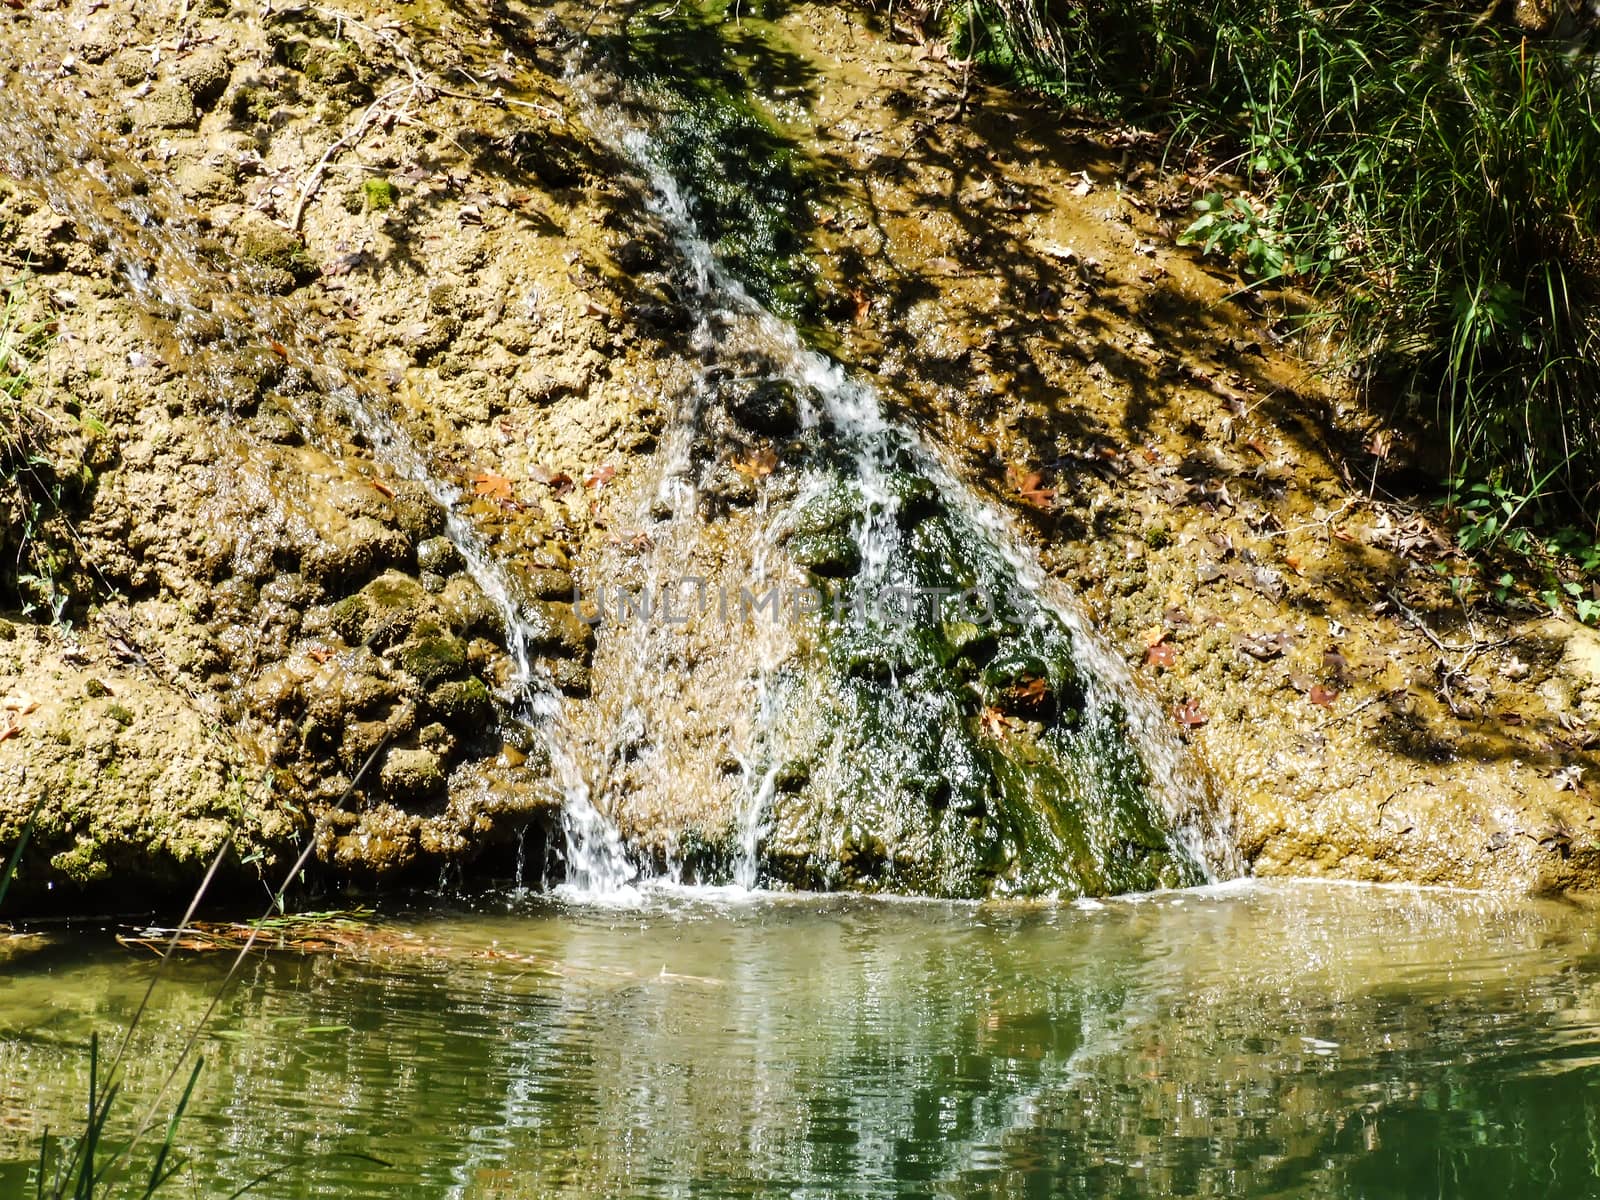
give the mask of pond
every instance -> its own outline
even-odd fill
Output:
[[[1600,1193],[1600,960],[1592,911],[1575,903],[1332,885],[1244,883],[1102,901],[1018,906],[659,890],[632,907],[587,907],[543,899],[387,914],[344,953],[252,955],[200,1040],[206,1064],[176,1141],[193,1160],[175,1194],[221,1195],[276,1169],[252,1194],[271,1197],[1590,1196]],[[114,1043],[157,967],[150,955],[84,930],[11,962],[0,998],[0,1194],[27,1194],[41,1130],[71,1128],[86,1095],[89,1033]],[[138,1113],[216,992],[231,956],[192,954],[168,965],[132,1049],[124,1117]]]

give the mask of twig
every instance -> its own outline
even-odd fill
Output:
[[[390,90],[377,98],[368,108],[352,128],[330,145],[305,178],[295,205],[289,226],[290,232],[298,232],[303,219],[305,208],[316,191],[324,173],[334,156],[347,145],[363,136],[376,115],[400,95],[416,92],[426,85],[413,81]]]
[[[1473,646],[1452,645],[1439,638],[1415,611],[1403,603],[1395,589],[1391,588],[1385,593],[1388,599],[1407,622],[1417,628],[1434,647],[1442,653],[1459,654],[1475,650]],[[1488,648],[1480,646],[1475,649]]]
[[[1319,732],[1335,724],[1355,716],[1366,709],[1388,697],[1389,693],[1385,692],[1380,692],[1349,711],[1328,717],[1322,722],[1313,728],[1313,732]]]
[[[553,107],[504,95],[498,88],[491,94],[475,93],[431,85],[430,90],[441,96],[466,100],[486,104],[497,107],[507,105],[530,109],[553,121],[563,120],[563,114]]]

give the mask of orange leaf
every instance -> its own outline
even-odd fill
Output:
[[[1146,657],[1146,664],[1155,666],[1162,669],[1170,669],[1175,665],[1177,658],[1177,650],[1173,644],[1163,641],[1159,641],[1148,646]]]
[[[1019,498],[1035,507],[1048,510],[1054,507],[1056,499],[1056,489],[1043,486],[1043,476],[1038,470],[1024,471],[1013,464],[1007,467],[1007,479]]]
[[[733,459],[732,466],[737,472],[750,478],[760,478],[771,474],[778,464],[778,456],[769,448],[759,448],[742,457]]]
[[[1340,694],[1337,689],[1318,684],[1309,689],[1308,698],[1313,704],[1324,707],[1330,707]]]
[[[584,482],[586,487],[595,488],[601,487],[612,480],[616,473],[616,468],[611,465],[605,465],[596,469],[587,476]]]
[[[287,348],[283,343],[269,338],[267,342],[269,348],[282,359],[287,360],[290,356]]]
[[[1179,724],[1187,728],[1203,726],[1209,719],[1200,707],[1198,701],[1191,699],[1187,699],[1174,707],[1174,715]]]
[[[997,708],[990,706],[984,708],[980,715],[980,726],[983,732],[992,737],[1002,737],[1011,723],[1002,711]]]
[[[371,482],[374,489],[387,498],[394,499],[396,494],[394,490],[381,480],[373,479]]]
[[[487,472],[472,477],[475,494],[503,504],[515,503],[515,496],[513,486],[510,480],[502,476]]]

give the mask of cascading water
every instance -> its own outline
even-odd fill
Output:
[[[1232,852],[1205,805],[1204,780],[1116,656],[1098,642],[1073,604],[1047,581],[1001,512],[981,502],[936,451],[886,414],[873,386],[804,344],[795,327],[753,296],[717,255],[658,133],[626,103],[599,105],[581,69],[571,77],[589,129],[643,177],[656,224],[674,249],[676,300],[691,316],[680,418],[656,455],[654,486],[641,500],[638,544],[587,571],[586,583],[669,591],[695,581],[725,602],[682,625],[651,619],[601,625],[595,700],[569,705],[537,667],[518,577],[461,511],[461,490],[441,477],[383,400],[362,386],[283,303],[251,296],[247,278],[219,278],[182,220],[162,220],[160,200],[181,215],[183,201],[153,180],[136,179],[82,130],[55,127],[12,95],[0,100],[5,165],[105,245],[144,302],[175,313],[180,336],[206,292],[226,289],[242,315],[224,320],[222,338],[236,346],[272,339],[316,382],[316,398],[287,398],[304,435],[337,459],[353,434],[398,476],[419,483],[446,513],[446,534],[499,614],[512,670],[501,694],[503,710],[539,747],[560,793],[567,892],[578,897],[632,897],[642,861],[698,881],[882,888],[955,894],[1110,891],[1194,882],[1236,870]],[[731,466],[719,437],[735,407],[776,409],[739,434],[748,496],[708,521],[709,472]],[[881,611],[884,598],[938,594],[988,606],[988,615]],[[868,609],[775,617],[791,595],[848,592]],[[744,610],[745,595],[779,598],[764,620]],[[708,553],[708,527],[722,542]]]
[[[1020,611],[1020,627],[1007,633],[1026,652],[1023,688],[1050,689],[1052,702],[1081,708],[1068,779],[1042,771],[1019,788],[1036,807],[1076,806],[1085,813],[1076,829],[1053,814],[1008,846],[1010,874],[985,886],[971,870],[934,875],[902,870],[918,890],[1084,891],[1209,880],[1238,873],[1237,855],[1209,803],[1204,778],[1155,704],[1139,690],[1123,662],[1095,636],[1075,604],[1045,577],[1004,514],[977,498],[945,460],[907,428],[888,419],[871,384],[804,344],[795,327],[759,302],[720,260],[699,224],[690,187],[670,166],[660,136],[625,104],[588,101],[583,105],[583,121],[645,178],[656,218],[679,255],[678,290],[695,317],[690,349],[703,366],[682,407],[680,436],[702,436],[719,381],[735,375],[790,387],[799,400],[791,451],[802,444],[800,481],[763,490],[757,529],[806,551],[798,556],[811,573],[786,567],[792,583],[846,575],[856,596],[975,592]],[[848,753],[818,754],[800,711],[829,701],[822,693],[854,688],[849,672],[864,663],[887,677],[888,695],[870,703],[898,707],[933,726],[971,724],[963,702],[936,687],[925,692],[918,622],[860,620],[802,635],[814,655],[847,663],[843,676],[818,685],[819,672],[766,640],[750,662],[758,700],[739,755],[744,792],[734,805],[730,873],[745,887],[756,881],[763,844],[778,818],[772,810],[787,756],[805,750],[835,793],[891,785],[897,768],[890,744],[882,775],[856,769]],[[858,824],[849,799],[835,794],[833,828],[823,833],[822,855],[848,861],[856,843],[880,836]],[[759,585],[786,578],[784,566],[746,555],[746,567]],[[874,880],[807,869],[793,882],[872,885]],[[936,514],[950,546],[920,547],[926,511]],[[1080,860],[1060,870],[1037,870],[1013,860],[1025,854]],[[593,96],[595,80],[578,64],[568,77],[578,97]],[[1078,789],[1072,796],[1040,794],[1040,781]],[[832,561],[812,543],[831,541],[849,562]],[[1107,867],[1131,846],[1144,862]],[[661,637],[635,645],[635,654],[662,652]],[[897,868],[892,844],[881,849],[891,880]],[[664,536],[678,539],[691,517],[679,519]],[[971,744],[954,735],[943,743],[966,753]],[[952,775],[969,764],[945,761]]]
[[[89,242],[102,246],[140,301],[169,313],[186,360],[204,361],[203,348],[184,333],[191,325],[214,326],[214,316],[199,303],[201,297],[222,289],[241,315],[224,320],[219,341],[236,347],[270,342],[307,369],[330,413],[343,423],[334,434],[306,397],[291,397],[288,406],[307,440],[337,459],[343,439],[355,435],[394,475],[421,485],[445,514],[445,531],[475,582],[499,612],[513,671],[501,697],[506,717],[526,728],[545,754],[562,797],[565,873],[564,887],[575,897],[627,897],[636,872],[614,827],[596,810],[562,732],[561,695],[533,662],[534,629],[518,598],[518,582],[461,511],[461,489],[439,477],[400,424],[388,416],[380,399],[362,386],[285,305],[254,293],[235,278],[217,278],[187,225],[163,212],[181,213],[185,202],[160,181],[121,163],[82,126],[53,120],[49,114],[27,107],[22,96],[7,88],[0,96],[0,171],[40,188],[54,210],[71,218]],[[233,271],[248,284],[248,271],[235,263]]]

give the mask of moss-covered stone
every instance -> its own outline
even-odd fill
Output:
[[[493,715],[492,698],[486,685],[475,676],[462,680],[442,683],[431,690],[426,699],[428,707],[439,719],[451,727],[470,732],[479,732],[488,727]]]
[[[767,379],[739,387],[728,401],[729,414],[741,425],[757,433],[777,437],[786,436],[796,431],[800,418],[800,402],[794,385],[783,379]]]
[[[199,122],[193,95],[180,80],[168,80],[155,85],[147,95],[133,107],[133,120],[136,127],[155,130],[191,129]]]
[[[428,595],[417,580],[400,572],[390,570],[369,581],[352,600],[358,600],[362,616],[357,637],[346,641],[367,643],[381,649],[394,644],[404,638],[422,613],[430,608]]]
[[[464,674],[466,667],[466,646],[460,639],[447,635],[416,638],[403,644],[397,652],[397,659],[401,667],[425,687],[430,687]]]
[[[397,801],[413,802],[430,798],[444,792],[445,778],[439,757],[430,750],[393,748],[386,753],[379,777],[384,792]]]
[[[320,274],[320,268],[298,237],[264,218],[251,216],[241,220],[234,231],[240,256],[260,268],[287,273],[298,284],[308,283]]]
[[[593,647],[594,633],[592,626],[578,619],[570,602],[534,600],[525,606],[530,646],[537,653],[563,658],[586,660]]]
[[[417,558],[419,569],[442,575],[448,575],[460,569],[464,565],[460,553],[449,539],[444,537],[433,537],[421,541],[417,547]]]

